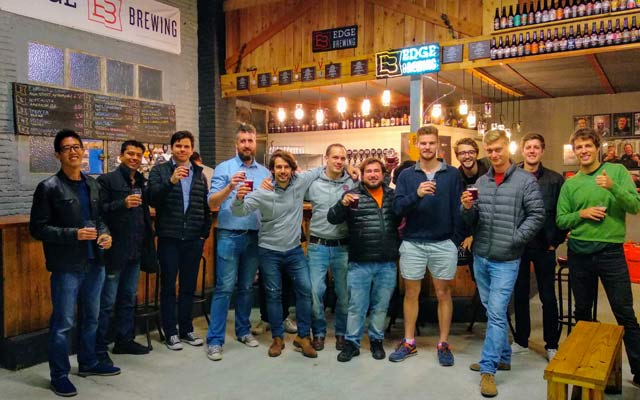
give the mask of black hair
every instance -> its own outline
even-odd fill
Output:
[[[194,137],[192,133],[186,130],[182,131],[178,131],[173,134],[170,141],[170,145],[173,146],[174,143],[178,141],[186,138],[190,140],[192,148],[193,146],[194,148],[194,141],[195,141]]]
[[[136,140],[128,140],[124,142],[123,142],[121,146],[121,153],[119,154],[123,155],[126,150],[126,148],[130,146],[140,148],[144,154],[145,150],[145,146],[140,142]]]
[[[70,137],[77,139],[83,148],[83,142],[79,135],[74,131],[70,129],[63,129],[56,133],[54,140],[54,150],[57,154],[61,152],[61,144],[64,139]]]

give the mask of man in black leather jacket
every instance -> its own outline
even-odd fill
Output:
[[[76,387],[67,379],[70,369],[67,334],[73,325],[77,300],[82,318],[79,322],[78,362],[80,376],[101,375],[115,375],[120,373],[120,368],[98,362],[95,350],[100,298],[99,294],[104,280],[105,272],[102,251],[111,247],[111,236],[102,218],[99,199],[99,186],[95,180],[81,172],[84,150],[82,141],[76,132],[66,129],[57,133],[54,142],[55,155],[62,165],[59,172],[39,183],[34,194],[29,228],[33,237],[43,243],[47,271],[51,272],[51,290],[52,312],[49,336],[49,363],[51,380],[50,389],[58,395],[67,397],[77,395]]]
[[[346,221],[349,229],[349,261],[347,283],[350,296],[348,308],[346,342],[344,349],[338,354],[338,361],[345,362],[360,354],[360,343],[367,312],[371,303],[370,321],[368,332],[373,359],[382,360],[386,356],[383,348],[384,324],[390,299],[396,285],[396,281],[399,241],[397,227],[400,220],[393,211],[394,191],[383,183],[384,167],[381,161],[375,158],[368,158],[360,165],[362,181],[358,187],[346,193],[340,201],[328,211],[327,219],[331,224],[338,224]]]
[[[158,255],[161,271],[161,306],[162,322],[165,333],[167,347],[172,350],[182,350],[182,341],[194,346],[202,346],[203,340],[193,333],[192,315],[193,295],[195,289],[204,241],[209,235],[211,224],[210,210],[207,203],[207,183],[200,167],[191,163],[189,159],[193,152],[194,138],[189,131],[178,131],[172,135],[170,143],[172,155],[170,161],[156,166],[150,171],[148,189],[149,204],[156,209],[156,229],[158,237]],[[176,300],[175,285],[179,273],[179,289],[177,318],[175,308]],[[179,324],[179,332],[175,327]]]
[[[145,191],[146,179],[137,171],[140,166],[145,148],[143,144],[134,140],[129,140],[122,143],[120,157],[121,164],[116,170],[100,176],[97,180],[100,185],[101,206],[106,223],[113,235],[113,246],[106,254],[106,276],[102,291],[96,348],[97,358],[106,363],[112,362],[108,356],[109,333],[112,317],[115,313],[113,330],[115,342],[113,354],[147,354],[151,349],[134,341],[135,331],[135,314],[136,298],[141,262],[153,269],[156,262],[152,223],[148,206],[148,200]]]

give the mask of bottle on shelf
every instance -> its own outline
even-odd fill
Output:
[[[586,15],[586,7],[585,0],[579,0],[578,9],[578,17],[582,17]]]
[[[494,30],[496,30],[496,31],[500,29],[500,21],[499,8],[496,8],[495,12],[494,21]]]
[[[600,23],[600,28],[598,32],[598,46],[601,47],[605,46],[606,44],[606,32],[604,28],[604,23],[602,20]]]
[[[612,27],[612,22],[613,21],[609,20],[607,25],[607,29],[605,39],[605,44],[608,46],[613,44],[614,34]]]
[[[528,23],[528,17],[527,4],[528,3],[524,2],[521,15],[520,21],[522,26],[526,26]]]
[[[632,16],[632,24],[630,32],[630,40],[633,44],[634,43],[638,41],[639,33],[638,28],[636,22],[636,16]]]
[[[539,44],[537,38],[537,34],[535,30],[533,33],[532,41],[530,45],[530,53],[531,55],[535,55],[539,54],[539,48],[540,50]],[[525,48],[525,53],[526,51],[526,46]]]
[[[568,49],[568,39],[566,33],[566,27],[562,27],[562,34],[559,41],[559,51],[567,51]]]
[[[588,23],[585,23],[584,26],[584,31],[582,39],[582,47],[586,49],[587,48],[589,48],[591,44],[590,45],[591,37],[588,28]]]
[[[574,43],[575,49],[579,49],[578,50],[583,48],[584,40],[584,39],[581,32],[581,28],[579,24],[577,26],[577,31],[575,37]]]
[[[520,7],[519,2],[517,5],[516,3],[516,8],[515,13],[513,17],[513,26],[516,27],[522,26],[521,25],[521,18]]]
[[[534,14],[534,18],[535,24],[538,24],[542,22],[542,10],[540,0],[537,1],[537,6],[536,10]]]
[[[512,58],[517,57],[518,53],[518,48],[516,40],[516,36],[514,33],[512,36],[512,40],[510,50],[510,57]]]
[[[586,10],[585,14],[588,16],[590,16],[594,14],[594,2],[593,4],[592,0],[588,0],[586,3]]]
[[[618,1],[620,0],[611,0],[610,3],[610,10],[611,12],[615,12],[618,11],[620,2]]]
[[[578,17],[578,11],[579,7],[578,4],[580,0],[573,0],[573,2],[571,8],[571,14],[572,18],[574,18]]]
[[[491,39],[490,52],[490,59],[493,60],[497,59],[497,48],[496,39],[495,37]]]
[[[530,4],[528,16],[527,21],[528,19],[527,24],[530,25],[536,23],[535,17],[534,4],[532,0],[530,3]]]
[[[564,8],[562,4],[562,0],[558,0],[558,4],[556,10],[556,20],[560,20],[564,19]]]
[[[549,22],[552,22],[556,20],[556,13],[555,0],[551,0],[551,3],[548,14]]]
[[[524,45],[524,55],[527,56],[531,55],[531,44],[532,46],[530,34],[529,32],[526,32],[526,39]]]
[[[544,7],[542,10],[542,22],[544,23],[549,22],[549,9],[548,5],[547,0],[544,0]]]
[[[615,29],[613,33],[613,44],[617,45],[622,44],[622,31],[620,27],[620,20],[616,19]]]
[[[540,30],[539,43],[538,41],[539,54],[545,54],[546,52],[546,42],[543,29]]]
[[[524,34],[520,33],[518,38],[517,51],[517,56],[520,57],[524,56],[525,54],[524,46],[525,47],[523,40],[523,35]]]
[[[500,29],[506,29],[507,27],[507,21],[506,7],[502,6],[502,11],[500,19]]]
[[[563,16],[566,20],[567,19],[572,17],[571,12],[570,0],[565,0],[565,2],[563,12]]]
[[[637,7],[635,0],[627,0],[626,7],[628,9],[632,9]]]
[[[572,25],[569,28],[569,35],[567,38],[567,45],[566,49],[569,51],[577,49],[576,48],[576,38],[574,34],[574,30]],[[564,27],[563,29],[563,34],[564,32]]]
[[[513,5],[510,5],[509,8],[509,12],[507,22],[507,26],[508,28],[512,28],[514,25],[514,20]]]
[[[268,123],[268,133],[275,133],[275,123],[274,119],[273,114],[272,112],[269,112]]]
[[[546,46],[545,52],[548,54],[553,52],[554,50],[553,39],[551,35],[551,30],[549,29],[547,29],[546,35],[545,48]]]
[[[618,11],[622,11],[626,10],[626,0],[619,0],[618,5]]]
[[[558,33],[558,27],[554,28],[554,35],[552,43],[552,52],[558,52],[560,49],[560,39]]]
[[[602,4],[601,0],[597,0],[594,2],[593,9],[593,14],[598,15],[600,15],[602,12]]]
[[[499,38],[498,46],[496,49],[496,59],[502,59],[504,55],[503,52],[503,39],[501,35]]]
[[[611,5],[610,0],[602,0],[602,13],[605,14],[610,12],[610,9]]]
[[[509,35],[506,35],[505,40],[505,44],[503,48],[503,58],[510,58],[511,54],[510,45]]]

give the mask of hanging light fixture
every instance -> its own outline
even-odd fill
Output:
[[[370,114],[371,106],[370,100],[368,99],[367,94],[367,82],[365,82],[365,97],[362,103],[361,108],[362,114],[363,116],[367,116]]]
[[[295,119],[300,120],[302,120],[304,117],[304,112],[303,105],[301,104],[296,104],[295,107],[294,115]]]
[[[485,102],[484,103],[484,115],[485,119],[491,118],[492,114],[492,109],[493,107],[491,101],[487,101]],[[490,89],[489,87],[489,89],[488,92]]]
[[[386,78],[386,85],[382,95],[382,106],[387,107],[389,107],[391,102],[391,92],[388,88],[388,78]]]
[[[473,110],[474,86],[474,76],[472,71],[472,85],[471,108],[467,116],[467,127],[471,129],[477,128],[476,127],[476,123],[477,123],[475,110]]]
[[[436,97],[435,102],[432,106],[431,115],[434,120],[438,120],[442,115],[442,106],[439,102],[439,76],[437,72],[436,74]]]
[[[284,122],[286,119],[286,112],[284,108],[283,107],[279,107],[277,113],[277,117],[279,122]]]
[[[337,110],[339,113],[343,114],[346,112],[347,106],[346,98],[343,95],[343,85],[341,85],[341,95],[338,99],[337,104]]]
[[[318,125],[322,125],[324,121],[325,115],[324,116],[324,111],[321,104],[321,98],[320,89],[318,86],[318,108],[315,115],[316,121]]]
[[[460,99],[459,104],[459,108],[458,110],[460,115],[463,116],[467,115],[469,110],[467,101],[464,97],[465,93],[465,72],[466,71],[462,70],[463,78],[463,90],[462,99]]]

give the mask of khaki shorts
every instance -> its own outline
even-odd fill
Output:
[[[400,267],[401,275],[404,279],[411,280],[423,280],[427,267],[433,278],[443,280],[451,280],[455,278],[457,270],[458,249],[451,240],[446,240],[438,242],[418,242],[404,240],[400,247]]]

